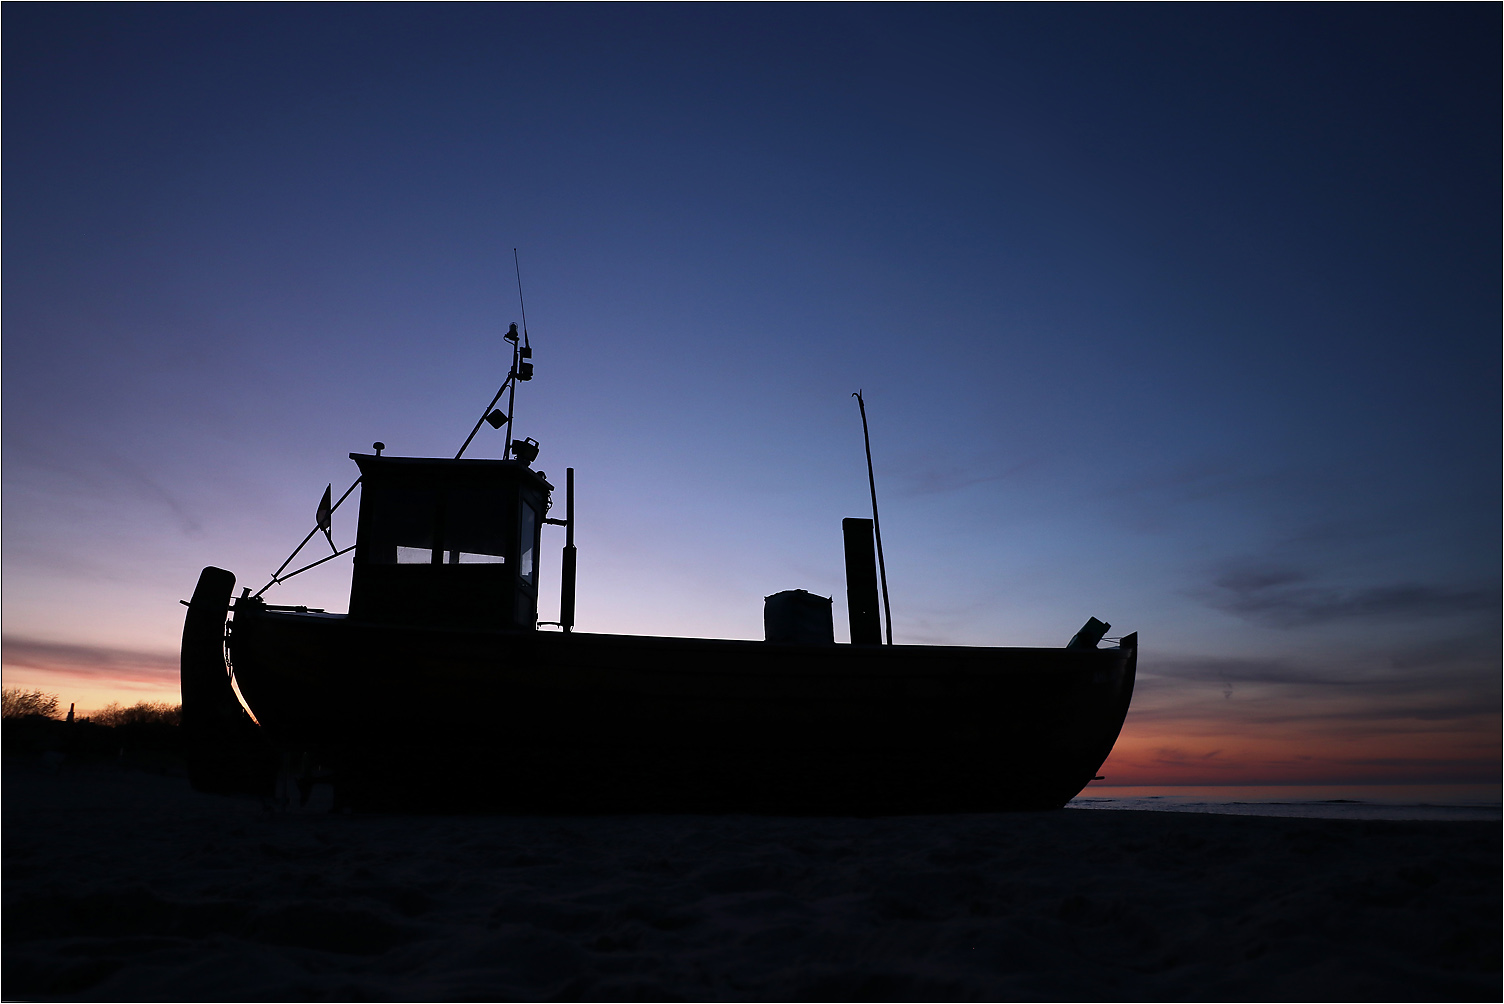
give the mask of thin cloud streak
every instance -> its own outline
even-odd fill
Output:
[[[1191,593],[1213,608],[1256,622],[1283,628],[1305,627],[1339,621],[1390,621],[1424,619],[1499,610],[1501,597],[1498,586],[1440,586],[1408,582],[1346,590],[1310,584],[1308,574],[1290,567],[1233,567],[1218,575],[1209,586]]]
[[[1356,736],[1389,732],[1397,737],[1452,729],[1461,734],[1498,737],[1501,691],[1499,655],[1489,647],[1490,639],[1478,636],[1426,647],[1398,660],[1360,652],[1327,661],[1184,656],[1152,658],[1143,663],[1128,728],[1151,732],[1171,728],[1202,735],[1267,732],[1293,743],[1303,734],[1314,741],[1329,733]]]
[[[32,670],[103,682],[139,683],[157,685],[174,682],[179,672],[179,655],[175,653],[149,652],[111,647],[57,643],[7,635],[0,639],[0,661],[7,667]]]

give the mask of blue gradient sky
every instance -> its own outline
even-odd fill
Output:
[[[869,511],[855,389],[868,398],[897,641],[1061,645],[1090,614],[1143,634],[1142,689],[1113,762],[1118,781],[1478,781],[1498,778],[1500,689],[1500,67],[1497,6],[591,7],[548,6],[128,7],[8,5],[4,12],[4,657],[6,685],[39,685],[83,706],[173,695],[181,606],[203,564],[220,564],[258,588],[307,530],[325,483],[341,492],[357,475],[346,455],[382,439],[394,455],[452,455],[506,371],[505,326],[519,318],[510,249],[520,249],[538,377],[519,394],[517,433],[541,440],[543,470],[578,469],[581,630],[760,638],[762,596],[792,587],[834,596],[844,624],[840,518]],[[349,572],[344,558],[272,591],[277,601],[345,608]],[[559,534],[546,542],[544,618],[555,616]],[[340,510],[335,540],[353,541],[354,512]],[[500,455],[500,436],[481,437],[470,455]]]

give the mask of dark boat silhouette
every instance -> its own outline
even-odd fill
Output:
[[[429,459],[353,454],[362,487],[348,615],[267,603],[248,589],[232,600],[235,576],[222,568],[204,568],[189,606],[182,646],[183,719],[192,783],[201,790],[271,792],[275,783],[332,781],[337,802],[357,808],[406,810],[735,811],[802,813],[961,812],[1060,808],[1092,780],[1119,736],[1134,685],[1138,637],[1099,649],[1108,626],[1094,618],[1062,649],[880,644],[871,519],[845,520],[848,607],[854,644],[834,643],[830,601],[796,589],[766,598],[766,641],[611,635],[574,631],[573,469],[569,470],[567,519],[548,518],[554,487],[532,465],[537,443],[511,440],[509,417],[487,408],[491,424],[508,426],[507,460]],[[537,620],[541,534],[545,522],[566,526],[559,630],[542,630]],[[512,326],[513,366],[503,390],[532,375]],[[338,508],[326,491],[312,538]]]

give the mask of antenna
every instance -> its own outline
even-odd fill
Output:
[[[503,458],[510,456],[515,414],[515,402],[516,384],[519,377],[519,366],[525,366],[527,370],[527,379],[531,377],[532,363],[520,360],[530,360],[531,350],[527,338],[527,329],[518,251],[514,246],[514,269],[516,274],[523,325],[523,347],[519,347],[514,334],[512,339],[514,347],[513,367],[511,377],[511,393],[509,399],[507,428],[504,445]]]
[[[525,311],[525,304],[523,298],[522,282],[520,276],[520,262],[517,249],[514,246],[514,266],[516,273],[519,295],[519,303],[523,324],[524,341],[526,342],[527,336],[527,327]]]
[[[508,375],[456,454],[454,459],[460,459],[483,424],[489,423],[496,429],[506,426],[503,459],[510,454],[513,441],[516,385],[518,381],[530,381],[533,375],[532,353],[528,339],[518,254],[514,246],[514,268],[516,272],[519,296],[519,304],[522,310],[523,330],[519,337],[516,323],[512,323],[504,338],[513,345],[513,357]],[[495,406],[510,387],[507,412],[503,412]]]
[[[862,419],[873,511],[873,518],[879,570],[883,596],[887,645],[893,645],[890,606],[886,578],[878,510],[867,420],[862,392],[860,390],[851,395],[857,397]]]

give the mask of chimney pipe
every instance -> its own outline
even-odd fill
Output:
[[[576,568],[576,548],[574,542],[575,519],[574,508],[574,468],[567,468],[566,481],[566,543],[563,550],[561,580],[560,625],[564,633],[570,633],[574,624],[575,614]]]
[[[845,518],[842,522],[845,550],[848,610],[851,644],[881,644],[882,638],[878,604],[877,575],[873,542],[873,520],[860,518]]]

